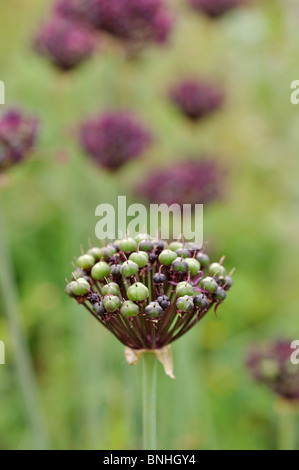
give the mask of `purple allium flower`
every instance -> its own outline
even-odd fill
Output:
[[[6,112],[0,116],[0,173],[9,167],[20,162],[27,157],[35,143],[37,132],[38,123],[37,119],[31,117],[16,109],[13,109]]]
[[[226,298],[227,292],[232,284],[232,280],[221,263],[210,263],[209,257],[194,245],[183,246],[180,242],[167,243],[161,240],[153,240],[148,237],[144,240],[144,234],[139,234],[136,239],[127,238],[101,248],[97,247],[91,248],[77,259],[77,269],[72,276],[73,281],[67,284],[66,291],[69,296],[76,299],[77,303],[83,305],[92,315],[127,347],[138,350],[143,349],[151,350],[164,348],[187,332],[201,320],[213,306],[217,308]]]
[[[190,5],[195,9],[202,13],[203,13],[212,18],[217,18],[223,15],[227,12],[233,9],[238,7],[244,3],[244,0],[189,0]]]
[[[196,121],[213,112],[221,107],[223,102],[223,94],[219,91],[217,87],[210,84],[193,80],[186,80],[172,88],[169,95],[170,99],[184,115],[191,120]]]
[[[216,160],[204,158],[200,160],[187,160],[172,166],[170,168],[158,171],[151,175],[140,184],[136,189],[137,194],[146,199],[151,203],[165,203],[169,205],[176,203],[181,205],[186,204],[206,204],[221,198],[224,191],[224,178],[226,173]]]
[[[117,169],[130,160],[139,157],[149,144],[151,140],[150,133],[138,123],[136,119],[127,112],[121,111],[107,113],[90,119],[81,126],[80,135],[81,144],[97,165],[113,170]]]
[[[172,24],[172,16],[165,6],[163,0],[87,0],[87,15],[90,21],[97,29],[105,31],[120,39],[131,42],[135,42],[143,44],[147,42],[156,42],[158,43],[165,42],[168,37]]]
[[[280,396],[290,401],[299,400],[299,366],[291,363],[291,355],[294,351],[291,347],[291,341],[282,341],[281,340],[268,344],[255,346],[248,352],[247,365],[248,369],[255,380],[266,385],[273,391]]]
[[[94,32],[78,21],[69,20],[62,16],[55,14],[49,21],[44,24],[34,40],[34,46],[36,51],[42,55],[46,56],[55,66],[64,71],[69,71],[90,57],[94,50],[96,42]]]
[[[71,19],[79,21],[86,21],[86,16],[88,0],[58,0],[54,6],[54,13],[62,16],[68,19]]]

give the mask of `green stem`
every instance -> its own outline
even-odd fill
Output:
[[[143,450],[156,450],[156,396],[157,374],[157,358],[155,354],[149,352],[144,354],[142,358],[143,366]]]
[[[19,301],[14,276],[4,229],[4,220],[0,215],[0,282],[1,304],[9,325],[14,349],[17,369],[27,411],[28,418],[30,422],[36,449],[40,450],[48,448],[45,429],[39,405],[38,387],[35,376],[28,346],[24,334],[19,306]]]
[[[278,428],[278,450],[296,450],[296,410],[292,407],[281,406],[278,411],[278,417],[279,421]]]

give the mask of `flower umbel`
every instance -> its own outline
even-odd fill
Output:
[[[169,244],[161,240],[151,240],[146,234],[142,234],[135,239],[127,238],[101,248],[95,247],[91,248],[77,259],[77,267],[72,276],[72,281],[67,284],[66,292],[89,311],[99,322],[111,332],[126,346],[135,350],[156,350],[165,347],[183,335],[199,322],[213,306],[217,308],[225,300],[227,291],[233,284],[223,265],[223,259],[218,263],[210,263],[209,257],[194,245],[177,241]]]
[[[244,0],[189,0],[190,5],[196,10],[202,13],[211,18],[216,18],[220,17],[226,13],[240,6],[244,3]]]
[[[90,119],[81,125],[80,136],[81,145],[88,153],[96,164],[112,170],[117,169],[130,160],[139,157],[149,144],[151,140],[150,133],[137,122],[134,117],[127,112],[114,111]]]
[[[169,205],[176,203],[181,205],[186,204],[206,204],[221,199],[224,191],[226,173],[219,163],[214,159],[204,157],[200,160],[187,160],[181,163],[178,163],[169,168],[155,172],[142,182],[136,189],[137,194],[149,201],[151,203],[165,203]]]
[[[252,347],[248,354],[247,361],[247,366],[249,371],[255,380],[268,386],[273,392],[287,400],[292,401],[299,400],[299,366],[292,364],[290,359],[293,352],[291,345],[291,341],[277,341],[272,343]]]
[[[27,115],[21,111],[16,109],[12,109],[3,113],[0,117],[0,173],[9,167],[20,162],[27,157],[35,143],[38,127],[38,120],[32,117]]]
[[[221,108],[223,101],[223,95],[216,86],[209,83],[201,82],[194,80],[185,80],[172,88],[169,95],[170,99],[183,114],[192,121],[197,121],[207,115]]]
[[[34,40],[34,49],[40,54],[48,58],[55,66],[63,71],[69,71],[80,64],[91,56],[94,51],[96,42],[93,31],[80,22],[68,19],[61,15],[55,14],[43,25]]]

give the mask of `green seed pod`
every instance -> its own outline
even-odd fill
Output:
[[[148,259],[148,254],[144,251],[138,251],[140,252],[136,252],[132,253],[129,257],[129,261],[130,260],[137,264],[139,268],[143,268],[148,263],[149,257]]]
[[[203,289],[211,294],[215,293],[218,287],[218,285],[216,281],[211,277],[206,277],[200,281],[200,285],[202,289]]]
[[[166,266],[170,266],[175,259],[177,258],[177,254],[173,251],[169,249],[166,249],[161,252],[159,256],[159,262],[164,265]]]
[[[87,275],[87,272],[80,268],[77,268],[72,274],[72,280],[76,280],[81,277],[83,277]]]
[[[74,281],[74,284],[72,288],[73,294],[76,296],[81,296],[85,295],[91,291],[90,286],[88,282],[85,279],[81,278],[80,278],[76,281]]]
[[[119,249],[125,253],[130,253],[136,251],[137,247],[137,242],[131,238],[126,238],[128,239],[124,239],[119,242]]]
[[[91,275],[93,279],[98,281],[102,280],[110,275],[111,268],[110,267],[106,262],[102,261],[94,265],[91,271]]]
[[[195,296],[194,299],[194,304],[195,306],[200,308],[201,309],[206,308],[209,304],[209,302],[207,296],[201,293],[201,294]]]
[[[100,259],[109,260],[112,255],[116,253],[116,251],[115,247],[113,247],[109,245],[110,246],[107,246],[100,248],[100,255],[98,259]]]
[[[84,269],[82,270],[87,270],[91,269],[95,262],[95,258],[92,256],[88,254],[84,254],[77,259],[77,265],[78,267]]]
[[[173,261],[172,265],[172,269],[176,272],[184,273],[187,272],[188,268],[188,265],[185,260],[180,259],[182,258],[177,258],[177,259]]]
[[[123,276],[128,278],[134,276],[137,272],[138,274],[138,269],[139,269],[137,264],[130,260],[124,262],[121,268],[121,273]]]
[[[153,243],[149,240],[141,240],[139,244],[139,249],[146,252],[151,252],[153,249]]]
[[[127,293],[128,299],[134,302],[137,301],[143,301],[147,299],[149,295],[149,293],[148,289],[144,284],[140,282],[136,282],[128,288]]]
[[[74,297],[74,295],[73,288],[77,285],[77,281],[73,281],[68,284],[67,285],[65,289],[66,294],[70,297]]]
[[[183,248],[183,243],[176,241],[174,241],[169,244],[169,248],[170,250],[175,252],[179,249]]]
[[[178,256],[178,257],[185,258],[190,258],[191,254],[189,250],[182,248],[180,248],[176,250],[176,252]]]
[[[92,256],[93,256],[95,260],[100,260],[102,256],[101,255],[101,248],[99,247],[93,247],[89,249],[87,253]]]
[[[210,259],[207,254],[200,252],[199,252],[196,257],[196,258],[200,263],[201,267],[204,268],[210,264]]]
[[[107,312],[112,313],[114,312],[120,307],[121,303],[119,297],[110,295],[103,297],[103,303],[105,308]]]
[[[215,262],[209,266],[209,274],[212,276],[224,276],[226,275],[226,271],[224,267],[220,264]]]
[[[200,264],[199,261],[193,258],[187,258],[184,260],[188,265],[188,266],[190,273],[192,277],[197,275],[196,274],[199,272],[200,268]]]
[[[190,312],[193,310],[194,306],[193,298],[186,295],[187,296],[181,297],[179,297],[176,302],[176,308],[184,312]]]
[[[109,295],[115,295],[115,296],[119,295],[120,291],[119,285],[113,282],[110,282],[104,286],[103,285],[102,292],[102,293],[104,296]]]
[[[163,312],[163,310],[159,304],[158,302],[151,302],[150,304],[146,306],[145,310],[145,314],[150,317],[156,318],[161,316]]]
[[[192,285],[184,281],[179,283],[178,283],[176,287],[176,294],[178,297],[191,296],[193,295],[194,291],[194,289]]]
[[[225,291],[222,287],[218,286],[218,287],[215,293],[215,299],[219,301],[223,301],[226,297],[227,295]]]
[[[125,318],[137,316],[139,312],[139,307],[133,302],[129,300],[128,300],[124,302],[120,310],[120,312]]]

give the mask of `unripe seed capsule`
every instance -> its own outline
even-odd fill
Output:
[[[187,272],[188,268],[188,265],[184,260],[180,259],[177,258],[177,259],[173,261],[172,265],[172,269],[176,272],[184,273]]]
[[[179,283],[178,283],[176,287],[176,295],[179,297],[183,297],[187,295],[188,296],[192,296],[194,292],[194,289],[192,285],[184,281]]]
[[[183,248],[183,243],[176,241],[174,241],[169,244],[169,249],[172,251],[176,252],[178,249]]]
[[[137,264],[134,262],[129,260],[124,262],[121,268],[121,273],[123,276],[128,278],[133,276],[137,273],[139,269]]]
[[[102,287],[102,293],[104,296],[107,295],[113,295],[117,296],[119,294],[120,290],[119,285],[113,282],[111,282]]]
[[[101,248],[99,247],[93,247],[89,249],[87,253],[92,256],[93,256],[95,260],[100,260],[102,256],[101,252]]]
[[[147,240],[142,240],[139,244],[139,249],[145,251],[145,252],[149,252],[153,250],[153,243],[151,241]]]
[[[158,302],[151,302],[145,309],[145,314],[151,317],[159,317],[162,315],[163,311],[163,310],[159,304]]]
[[[165,249],[167,250],[164,250],[160,253],[159,258],[160,263],[166,266],[170,266],[175,259],[177,258],[177,254],[173,251],[169,249]]]
[[[141,268],[145,267],[148,262],[149,258],[147,253],[144,251],[138,251],[140,252],[136,252],[132,253],[129,257],[129,261],[130,260],[137,264],[139,268]]]
[[[221,265],[221,264],[213,262],[209,267],[209,274],[212,276],[225,276],[226,272],[225,268]]]
[[[156,284],[163,284],[166,280],[166,276],[163,274],[156,273],[153,277],[153,282]]]
[[[215,293],[215,299],[219,301],[223,301],[226,297],[227,295],[224,289],[219,286],[218,287]]]
[[[107,311],[107,312],[112,313],[116,311],[120,306],[121,303],[119,297],[109,295],[103,298],[103,302],[104,306]]]
[[[91,269],[95,262],[95,258],[92,256],[88,254],[87,254],[80,256],[77,260],[77,265],[78,267],[84,269],[82,270],[87,270]]]
[[[69,297],[74,297],[75,295],[73,291],[74,286],[75,288],[76,282],[77,281],[73,281],[66,285],[65,291],[66,293]]]
[[[137,242],[131,238],[126,238],[128,239],[121,240],[119,243],[119,249],[125,253],[130,253],[136,251],[137,247]]]
[[[190,258],[191,254],[189,250],[182,248],[180,248],[176,250],[176,252],[178,256],[179,257],[186,258]]]
[[[200,268],[200,264],[199,261],[193,258],[187,258],[184,260],[188,265],[188,266],[190,273],[192,277],[197,275],[196,274],[199,272]]]
[[[203,268],[209,265],[210,263],[210,259],[207,254],[200,252],[199,252],[196,257],[196,258],[200,263],[201,267]]]
[[[202,309],[206,308],[209,304],[208,298],[203,294],[200,294],[194,297],[194,305],[199,308]]]
[[[106,314],[104,313],[107,313],[103,303],[102,301],[99,302],[94,304],[93,307],[94,312],[99,316],[102,316]]]
[[[94,265],[91,271],[91,275],[94,280],[102,280],[110,275],[111,268],[110,267],[106,262],[102,261]]]
[[[76,281],[74,281],[74,286],[73,284],[72,290],[74,295],[79,296],[86,295],[90,290],[90,286],[88,282],[85,279],[81,278],[80,278]]]
[[[216,281],[211,277],[206,277],[200,281],[200,284],[201,288],[208,292],[212,294],[215,293],[218,287],[218,285]]]
[[[136,282],[128,288],[127,293],[128,299],[134,302],[137,301],[143,301],[147,299],[149,295],[149,293],[148,289],[145,285],[140,282]]]
[[[193,310],[194,306],[193,298],[188,296],[183,296],[185,297],[179,297],[176,302],[176,308],[186,313],[187,312],[189,312]]]
[[[139,312],[139,307],[133,302],[129,300],[124,302],[120,310],[120,312],[125,318],[137,316]]]
[[[123,266],[119,264],[115,264],[111,266],[111,275],[114,277],[120,277],[121,275],[121,266]]]

